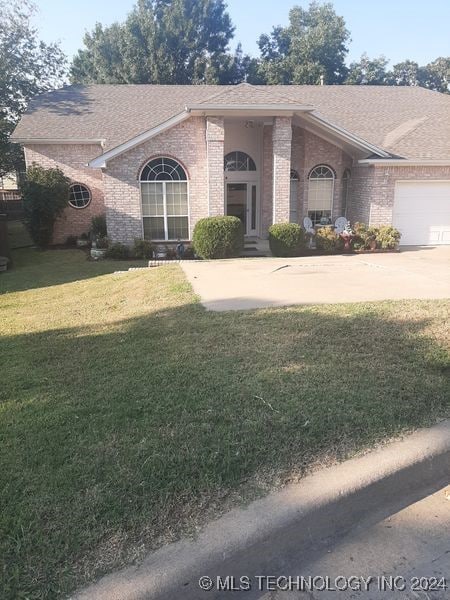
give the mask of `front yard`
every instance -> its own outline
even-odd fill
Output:
[[[80,250],[38,252],[28,249],[14,252],[16,270],[0,275],[1,379],[0,394],[0,483],[2,507],[0,513],[1,598],[56,598],[108,570],[141,557],[147,550],[174,539],[236,503],[250,499],[321,464],[339,460],[408,429],[433,423],[438,417],[449,415],[449,301],[384,302],[214,313],[203,310],[177,265],[114,275],[126,266],[119,262],[91,263]]]

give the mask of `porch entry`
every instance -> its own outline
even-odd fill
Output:
[[[257,184],[254,182],[226,182],[226,215],[231,216],[236,216],[242,221],[244,229],[244,234],[248,236],[256,236],[258,232],[258,195]]]

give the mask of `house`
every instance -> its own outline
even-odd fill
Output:
[[[337,86],[253,86],[246,83],[233,86],[86,85],[68,87],[39,96],[30,105],[14,132],[13,140],[24,146],[26,163],[60,167],[73,182],[66,212],[56,225],[54,243],[60,243],[89,229],[92,216],[106,211],[108,234],[111,240],[131,244],[136,237],[162,241],[190,240],[196,221],[209,215],[236,215],[243,221],[246,236],[266,240],[271,223],[294,221],[300,223],[308,215],[315,224],[330,222],[340,215],[370,224],[392,224],[402,231],[402,244],[450,244],[450,96],[417,87]]]

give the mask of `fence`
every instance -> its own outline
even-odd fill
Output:
[[[0,213],[6,214],[9,220],[18,220],[23,218],[23,204],[21,196],[19,190],[0,190]]]

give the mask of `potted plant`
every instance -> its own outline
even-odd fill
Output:
[[[339,234],[340,238],[344,241],[344,251],[349,252],[351,251],[351,243],[353,239],[355,236],[350,224],[348,221],[342,233]]]
[[[89,237],[87,233],[82,233],[76,242],[77,247],[82,248],[87,247],[89,243]]]
[[[0,256],[0,272],[3,272],[7,270],[7,265],[9,261],[9,258],[4,256]]]
[[[101,259],[105,257],[108,247],[108,238],[106,237],[100,236],[92,243],[92,247],[90,253],[92,258],[95,260]]]

